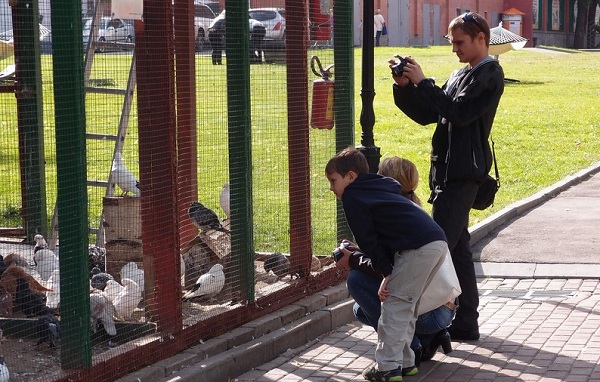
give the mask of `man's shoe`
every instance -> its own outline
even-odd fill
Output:
[[[402,382],[402,370],[400,368],[388,371],[381,371],[377,370],[376,366],[374,366],[362,375],[366,380],[374,382]]]
[[[416,366],[412,366],[410,367],[402,368],[402,376],[413,376],[417,374],[418,373],[418,369]]]
[[[451,326],[446,329],[449,333],[452,340],[472,341],[476,341],[480,339],[480,334],[478,330],[465,331],[463,330],[457,329],[452,326]]]

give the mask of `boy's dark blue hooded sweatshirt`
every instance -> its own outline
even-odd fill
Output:
[[[395,252],[419,248],[429,243],[440,240],[447,241],[444,232],[422,208],[400,194],[401,186],[396,180],[376,174],[359,174],[355,181],[349,184],[345,189],[342,196],[342,202],[347,221],[358,245],[365,254],[372,259],[374,268],[384,276],[391,274],[393,268]]]

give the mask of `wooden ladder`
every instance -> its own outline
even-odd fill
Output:
[[[135,48],[133,52],[126,89],[122,89],[91,86],[90,76],[96,50],[100,47],[107,47],[128,50],[134,48],[134,43],[110,43],[98,41],[98,26],[104,13],[107,9],[108,1],[95,0],[94,16],[86,49],[85,62],[84,83],[86,94],[91,93],[113,95],[120,95],[124,97],[118,129],[116,135],[87,132],[86,139],[93,140],[114,141],[115,144],[107,181],[91,180],[86,181],[88,186],[106,188],[105,197],[114,195],[115,187],[115,181],[110,170],[116,154],[122,152],[127,131],[136,82],[135,59]],[[52,226],[48,244],[51,249],[56,249],[58,242],[58,218],[57,207],[55,206],[51,222]],[[96,246],[104,248],[104,213],[101,213],[98,229],[90,227],[90,233],[96,235]]]

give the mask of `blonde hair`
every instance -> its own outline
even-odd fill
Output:
[[[421,201],[415,193],[418,185],[419,177],[417,167],[410,160],[394,156],[383,159],[379,165],[378,174],[396,179],[401,185],[401,194],[420,206],[421,206]]]

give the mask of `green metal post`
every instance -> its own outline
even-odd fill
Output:
[[[61,320],[61,365],[63,369],[86,368],[91,367],[90,322],[89,282],[88,275],[88,229],[86,171],[85,110],[84,73],[82,34],[81,2],[70,0],[51,0],[55,113],[57,176],[57,196],[60,248],[61,302],[60,306]]]
[[[231,218],[231,247],[233,259],[239,259],[240,269],[240,286],[244,294],[241,298],[248,302],[254,301],[254,253],[253,230],[252,187],[252,167],[250,85],[249,53],[248,0],[231,0],[227,2],[226,47],[228,105],[229,166],[230,170]]]
[[[335,93],[334,109],[336,136],[336,152],[344,148],[353,145],[355,141],[354,136],[355,131],[354,126],[354,70],[353,23],[353,0],[336,0],[333,7],[335,27],[334,31]],[[345,220],[341,203],[337,202],[337,236],[338,242],[344,239],[353,239],[352,234]]]
[[[37,1],[31,0],[17,1],[12,10],[14,37],[14,50],[16,66],[15,94],[17,102],[17,113],[18,119],[22,206],[24,226],[28,241],[32,242],[35,234],[40,233],[46,236],[47,220],[45,182],[45,166],[43,120],[42,112],[43,96],[41,77],[41,65],[39,49],[39,17]]]

